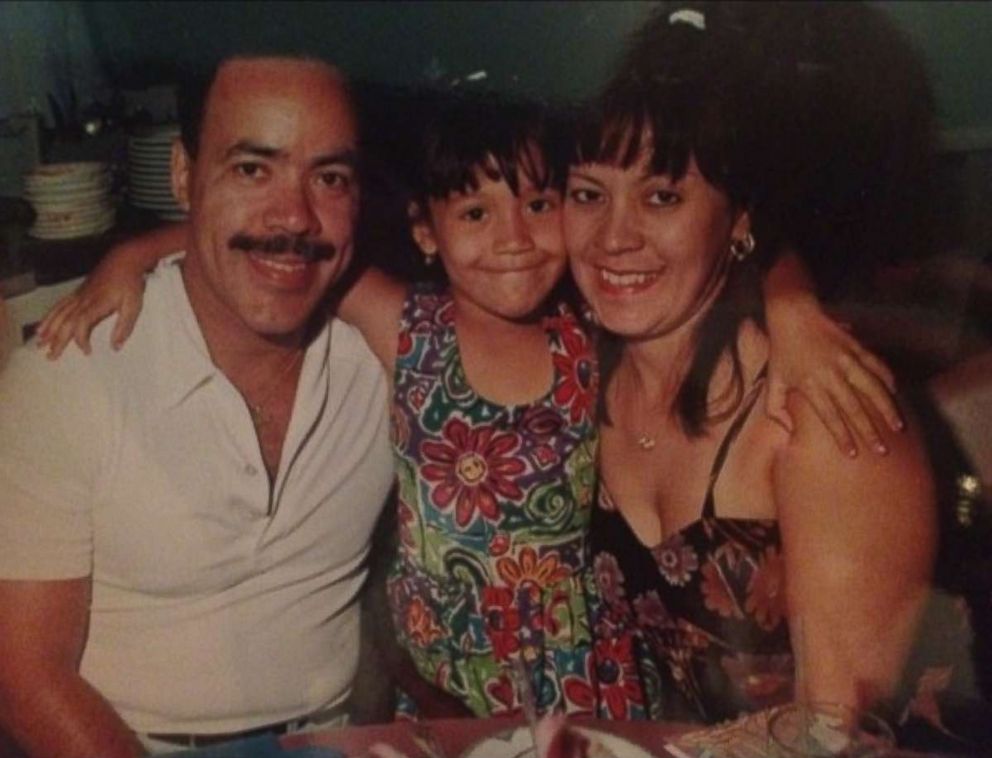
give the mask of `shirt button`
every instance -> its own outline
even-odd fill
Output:
[[[250,476],[254,476],[258,474],[258,469],[254,465],[250,464],[246,464],[243,470],[246,475]]]

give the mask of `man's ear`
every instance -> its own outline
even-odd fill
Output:
[[[412,237],[421,251],[429,258],[437,255],[438,246],[428,212],[416,201],[410,201],[407,211]]]
[[[190,190],[192,162],[181,140],[177,137],[172,144],[170,167],[171,171],[171,183],[173,195],[181,208],[188,212],[190,208]]]

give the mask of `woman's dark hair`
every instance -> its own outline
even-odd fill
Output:
[[[688,435],[700,435],[712,417],[709,406],[709,383],[719,359],[729,351],[734,369],[729,409],[736,408],[745,387],[735,339],[740,325],[747,317],[763,323],[759,262],[777,249],[777,231],[760,216],[762,189],[756,172],[758,151],[755,88],[748,61],[751,54],[746,9],[737,4],[705,5],[699,10],[681,5],[677,8],[691,20],[669,20],[673,9],[662,6],[635,35],[615,76],[577,128],[575,163],[594,162],[630,167],[649,149],[652,171],[681,180],[693,158],[706,181],[726,194],[733,208],[751,211],[752,230],[759,245],[746,262],[730,266],[725,285],[697,329],[694,357],[672,407]],[[604,333],[599,341],[603,389],[621,357],[621,339]],[[602,395],[599,410],[606,422],[610,420]]]
[[[633,37],[612,80],[577,129],[574,161],[631,166],[640,156],[644,137],[650,134],[651,170],[680,180],[692,157],[707,181],[725,193],[735,207],[748,211],[757,248],[747,261],[731,265],[726,284],[696,329],[694,356],[672,407],[688,435],[700,435],[715,418],[709,405],[710,381],[723,354],[732,358],[732,402],[720,404],[725,414],[735,410],[745,385],[737,348],[738,328],[747,318],[765,326],[760,277],[787,243],[805,260],[824,295],[836,290],[865,263],[894,251],[881,241],[891,232],[905,251],[907,219],[924,205],[929,174],[931,124],[929,92],[923,70],[912,50],[881,12],[858,3],[708,3],[662,3]],[[619,360],[621,342],[605,334],[600,344],[603,389]],[[601,397],[600,412],[609,420]]]

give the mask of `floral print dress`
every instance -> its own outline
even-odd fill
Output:
[[[649,549],[636,536],[602,487],[591,525],[594,570],[603,603],[603,614],[596,620],[596,637],[610,639],[634,633],[634,648],[650,718],[714,723],[792,699],[793,661],[785,612],[784,570],[779,529],[775,520],[721,518],[715,514],[713,490],[727,453],[759,394],[760,383],[752,389],[718,449],[700,518]]]
[[[399,552],[386,585],[398,635],[424,679],[460,698],[477,715],[506,715],[520,709],[509,671],[510,661],[520,658],[531,677],[540,708],[627,718],[638,715],[640,692],[628,646],[626,671],[612,673],[602,689],[591,636],[590,616],[597,608],[586,540],[594,493],[596,430],[594,416],[597,376],[590,342],[573,315],[564,308],[544,320],[555,371],[550,393],[532,404],[503,407],[478,396],[466,380],[453,324],[453,304],[449,294],[415,288],[405,302],[395,376],[392,434],[398,475]]]

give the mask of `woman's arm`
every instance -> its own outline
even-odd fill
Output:
[[[767,323],[771,347],[769,378],[766,412],[788,429],[792,430],[792,420],[785,400],[791,388],[804,395],[843,451],[853,458],[857,453],[855,434],[861,442],[882,455],[888,451],[881,432],[886,425],[893,430],[902,429],[902,421],[892,397],[895,391],[894,375],[885,364],[824,313],[816,296],[814,287],[802,263],[794,253],[786,252],[776,262],[764,280]],[[869,411],[869,407],[879,412],[885,421]]]
[[[913,639],[916,623],[929,592],[936,537],[934,486],[918,430],[913,425],[903,434],[888,434],[888,456],[863,456],[853,461],[843,458],[808,402],[801,396],[790,397],[790,410],[795,420],[795,432],[776,457],[773,470],[774,494],[783,544],[790,632],[797,661],[797,697],[865,707],[892,694]]]
[[[111,337],[111,344],[117,350],[130,335],[141,309],[144,287],[144,274],[154,268],[160,259],[185,247],[188,233],[187,225],[183,223],[164,226],[114,246],[76,291],[57,302],[41,322],[38,329],[38,347],[47,347],[49,358],[57,358],[69,342],[74,340],[84,353],[90,353],[90,334],[95,325],[116,311],[118,315]]]

